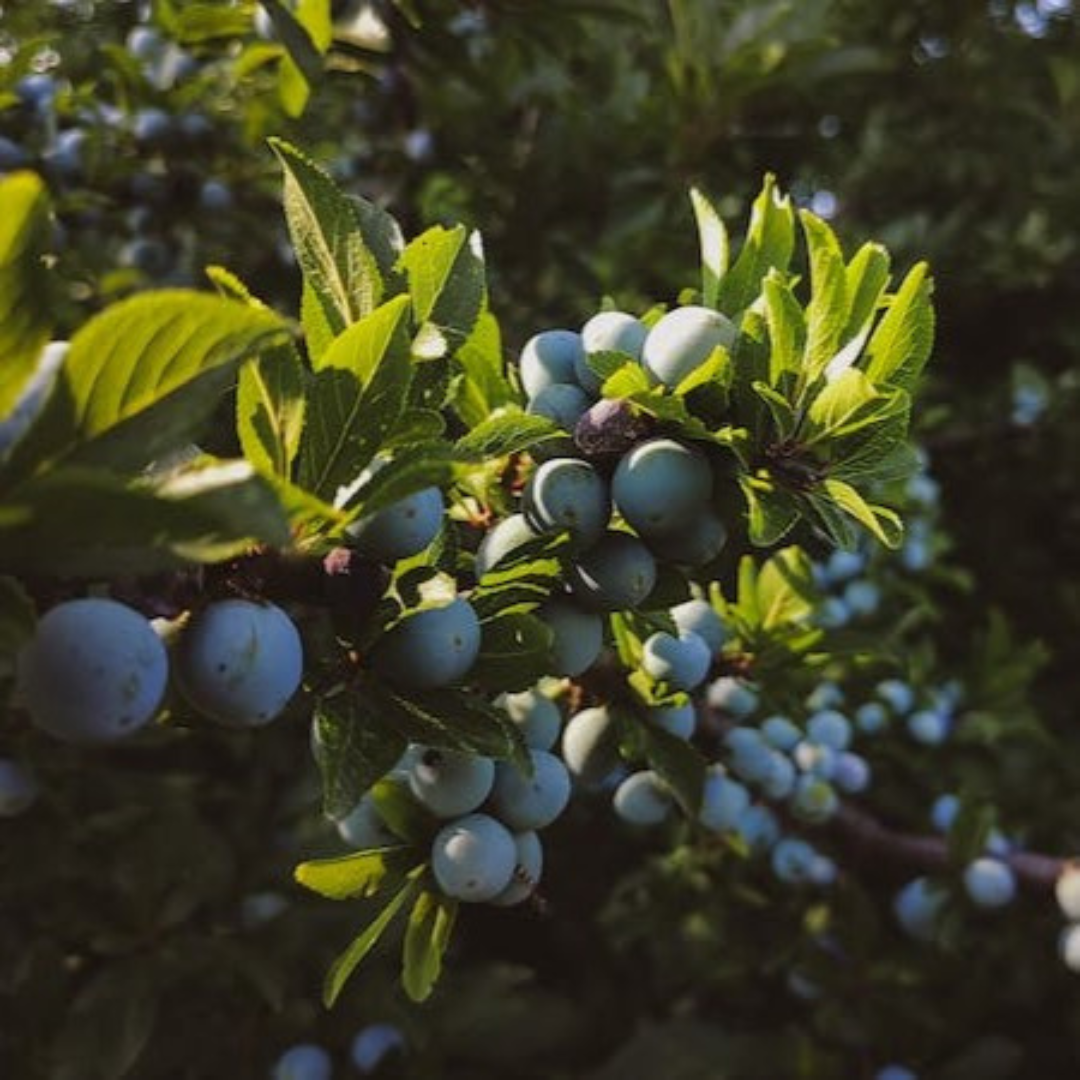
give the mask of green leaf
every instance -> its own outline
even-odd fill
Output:
[[[328,35],[320,32],[324,21],[326,31],[330,31],[329,0],[321,0],[317,3],[305,0],[306,18],[296,15],[280,0],[259,0],[271,19],[277,36],[285,47],[289,56],[307,83],[312,86],[320,79],[323,69],[322,54],[329,43]],[[324,12],[323,19],[317,17]],[[324,39],[327,44],[319,45]]]
[[[470,602],[479,617],[484,620],[514,611],[521,612],[532,610],[547,600],[559,588],[565,574],[561,559],[569,543],[569,534],[560,533],[542,536],[523,544],[484,574],[470,595]]]
[[[300,885],[328,899],[343,900],[374,896],[392,882],[402,877],[415,861],[416,853],[407,847],[374,849],[342,856],[305,861],[295,868],[294,877]]]
[[[908,273],[867,345],[865,370],[872,382],[888,384],[912,391],[931,352],[934,335],[934,314],[930,299],[932,288],[926,263],[919,263]]]
[[[822,483],[826,495],[842,510],[865,527],[880,541],[892,550],[900,546],[903,536],[903,525],[898,515],[887,508],[867,503],[857,490],[849,484],[834,477],[828,477]]]
[[[776,487],[767,474],[743,475],[739,477],[739,485],[747,501],[749,540],[757,547],[771,547],[784,538],[798,522],[800,516],[798,502],[790,492]]]
[[[52,573],[61,565],[67,575],[84,576],[141,573],[176,567],[190,561],[215,562],[230,557],[258,542],[284,547],[290,539],[288,524],[274,489],[245,461],[235,461],[203,466],[154,481],[127,483],[109,471],[75,467],[57,469],[32,480],[8,496],[0,510],[0,563],[18,571]]]
[[[428,999],[441,974],[444,955],[448,947],[456,919],[458,902],[436,891],[424,888],[414,903],[406,928],[403,949],[403,986],[411,1001],[420,1003]]]
[[[639,725],[643,751],[650,766],[670,788],[683,810],[692,820],[696,820],[701,807],[706,773],[706,762],[698,750],[685,740],[679,738],[655,724],[645,723]]]
[[[33,635],[36,619],[35,606],[32,599],[18,580],[9,576],[0,576],[0,658],[14,656],[25,642]]]
[[[81,1080],[132,1076],[141,1071],[139,1065],[153,1036],[158,1017],[159,999],[163,984],[161,973],[150,957],[131,958],[120,956],[86,976],[74,998],[67,1006],[51,1047],[53,1059],[48,1075],[56,1080]],[[93,1072],[87,1072],[88,1063],[93,1063]]]
[[[340,819],[352,811],[367,791],[394,766],[406,749],[408,740],[388,722],[384,713],[371,703],[360,688],[320,698],[314,709],[312,739],[313,753],[322,778],[323,811],[330,819]]]
[[[850,303],[848,322],[843,335],[845,343],[860,335],[875,317],[890,275],[890,258],[888,252],[881,245],[868,242],[861,247],[851,260],[846,269],[846,290]]]
[[[338,187],[328,174],[294,147],[279,138],[269,142],[284,167],[284,205],[289,230],[303,275],[321,309],[326,322],[335,337],[348,327],[376,310],[384,294],[384,281],[374,254],[366,244],[356,206]]]
[[[375,513],[417,492],[430,487],[444,487],[454,479],[459,468],[452,450],[445,445],[425,443],[397,451],[392,459],[378,470],[350,495],[343,505],[349,508],[350,520]]]
[[[825,222],[804,209],[799,214],[808,245],[810,264],[811,298],[806,310],[807,336],[803,359],[803,385],[810,385],[823,372],[838,350],[849,318],[849,305],[846,286],[846,271],[842,251],[834,233]]]
[[[527,770],[529,759],[519,730],[504,712],[480,695],[458,688],[447,688],[436,690],[410,690],[407,694],[373,681],[368,688],[375,706],[385,709],[388,722],[410,741],[437,749],[457,750],[502,759],[510,759]]]
[[[717,308],[727,314],[736,315],[751,304],[758,294],[762,280],[770,268],[786,270],[794,250],[794,211],[789,197],[779,195],[773,175],[767,175],[761,192],[753,204],[746,239],[733,265],[720,283]]]
[[[16,172],[0,179],[0,377],[0,416],[4,416],[12,407],[35,368],[41,351],[49,339],[53,316],[51,276],[43,258],[51,237],[49,200],[45,184],[35,173]]]
[[[479,657],[470,672],[470,678],[490,692],[512,692],[528,689],[551,671],[553,635],[551,628],[534,615],[519,611],[510,611],[485,620],[482,625],[482,637]]]
[[[400,264],[406,275],[417,324],[432,324],[449,343],[450,351],[454,351],[471,333],[484,306],[486,292],[484,263],[478,236],[460,225],[450,229],[435,225],[409,243],[401,255]]]
[[[233,39],[243,37],[250,32],[251,17],[249,12],[240,8],[223,8],[217,3],[197,2],[187,4],[175,12],[175,18],[169,28],[170,36],[179,44],[200,44],[218,39]]]
[[[397,915],[416,895],[420,887],[420,873],[424,868],[420,867],[410,875],[406,883],[377,916],[336,959],[327,974],[323,988],[323,1001],[327,1008],[333,1006],[349,978],[363,959],[367,956]]]
[[[303,364],[295,347],[291,343],[268,351],[244,365],[240,371],[237,396],[237,430],[241,447],[246,457],[263,473],[288,479],[291,475],[291,468],[299,449],[305,421],[306,406]]]
[[[765,302],[765,318],[769,336],[769,384],[776,387],[785,373],[799,371],[806,344],[807,330],[803,310],[784,275],[775,269],[768,272],[763,284],[763,294]]]
[[[771,556],[759,570],[756,581],[756,607],[759,617],[758,625],[765,632],[776,631],[794,623],[801,624],[807,621],[813,612],[818,597],[810,559],[800,548],[792,546],[784,549]]]
[[[354,483],[364,466],[368,465],[400,418],[405,406],[412,370],[409,360],[406,328],[409,299],[400,295],[344,330],[334,340],[310,384],[308,394],[308,419],[300,445],[298,480],[303,487],[322,498],[333,500],[341,488]]]
[[[955,867],[962,868],[984,853],[987,841],[994,825],[994,810],[990,807],[975,801],[962,800],[961,807],[949,829],[947,837],[949,861]]]
[[[372,800],[379,815],[390,830],[406,843],[416,847],[430,847],[432,839],[443,823],[415,799],[405,781],[394,777],[386,777],[376,783],[370,792]]]
[[[698,228],[702,267],[702,302],[707,307],[716,307],[719,296],[720,284],[728,268],[730,255],[728,234],[723,221],[715,207],[699,189],[691,188],[690,196]]]
[[[780,440],[786,440],[793,434],[797,426],[797,418],[794,410],[789,401],[781,394],[766,383],[756,380],[753,384],[753,390],[766,405],[772,418],[776,430],[775,437]]]
[[[808,408],[805,443],[809,446],[824,440],[834,440],[849,436],[872,424],[886,418],[897,408],[898,402],[895,394],[886,393],[878,389],[859,368],[848,368],[823,386]]]
[[[525,413],[511,405],[494,413],[474,427],[457,441],[455,449],[460,456],[481,461],[527,450],[547,439],[559,437],[564,434],[557,424],[549,418]]]
[[[226,298],[182,290],[144,293],[114,305],[85,324],[74,336],[50,399],[37,424],[16,450],[8,469],[16,474],[62,461],[105,465],[118,469],[137,469],[193,439],[231,382],[242,360],[285,339],[288,329],[277,314]]]
[[[472,429],[478,427],[498,410],[516,401],[516,396],[504,371],[501,338],[498,322],[489,311],[483,310],[479,316],[469,336],[458,349],[455,360],[465,377],[458,382],[453,404],[456,411],[466,425]]]

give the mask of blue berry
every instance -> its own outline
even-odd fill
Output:
[[[990,857],[980,857],[969,864],[964,870],[963,881],[966,892],[976,905],[984,908],[995,909],[1007,906],[1016,897],[1017,885],[1015,874],[1008,864]]]
[[[718,347],[730,348],[737,335],[737,330],[727,317],[716,311],[693,304],[669,311],[650,329],[642,347],[642,363],[654,381],[666,387],[674,388],[685,378],[700,367]]]
[[[349,1059],[358,1071],[365,1075],[374,1072],[391,1054],[404,1052],[406,1045],[404,1036],[396,1026],[383,1022],[366,1025],[354,1037],[350,1045]]]
[[[492,901],[510,885],[517,862],[517,849],[511,832],[501,823],[489,815],[474,813],[450,822],[436,836],[432,845],[432,870],[441,889],[447,896],[468,902]]]
[[[811,716],[807,722],[807,731],[811,740],[836,751],[846,750],[850,743],[852,736],[851,725],[846,716],[834,710],[824,710]]]
[[[652,769],[632,773],[619,784],[613,796],[613,806],[619,817],[630,824],[643,827],[661,824],[669,817],[673,809],[672,798],[669,789]]]
[[[285,1051],[275,1064],[272,1074],[272,1080],[330,1080],[332,1072],[331,1056],[322,1047],[312,1044],[298,1044]]]

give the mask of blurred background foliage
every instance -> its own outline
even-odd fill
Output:
[[[887,243],[900,270],[926,257],[935,271],[939,346],[923,396],[921,437],[944,492],[939,523],[964,584],[910,597],[931,614],[933,648],[945,669],[969,660],[990,609],[1006,611],[1011,629],[982,659],[1000,668],[1024,663],[1036,641],[1048,652],[1033,694],[1060,768],[1080,750],[1075,712],[1080,686],[1080,14],[1068,0],[497,0],[334,3],[335,27],[308,97],[255,3],[14,2],[0,2],[0,171],[24,163],[45,173],[56,201],[61,334],[112,298],[152,285],[200,282],[205,264],[224,263],[267,300],[294,311],[299,281],[287,247],[269,133],[299,142],[351,189],[385,204],[412,233],[431,222],[467,222],[483,231],[493,296],[509,355],[536,329],[581,323],[606,295],[633,311],[695,282],[697,253],[687,188],[698,184],[740,222],[764,172],[834,225],[849,251],[869,237]],[[337,850],[311,813],[313,776],[295,777],[296,750],[306,736],[276,730],[249,743],[230,735],[91,759],[60,750],[38,767],[54,795],[34,814],[63,837],[44,859],[37,827],[3,824],[0,875],[10,907],[0,930],[0,1074],[14,1076],[261,1076],[280,1048],[308,1036],[341,1048],[361,1020],[388,1019],[404,1030],[411,1050],[378,1075],[668,1077],[868,1076],[883,1059],[931,1061],[939,1077],[1076,1076],[1080,999],[1044,941],[1025,946],[1021,921],[1010,922],[1005,945],[978,937],[941,957],[896,936],[856,888],[843,886],[829,912],[781,902],[747,869],[714,911],[715,852],[679,849],[664,856],[585,805],[550,852],[551,909],[528,918],[484,910],[464,920],[459,962],[429,1008],[413,1011],[373,969],[332,1016],[316,1006],[318,977],[356,911],[329,911],[282,886],[299,851]],[[1040,804],[1033,769],[1019,767],[1001,801],[1028,815],[1030,833],[1080,848],[1080,797]],[[784,988],[793,964],[834,986],[816,1009]],[[820,958],[823,925],[857,962],[831,967]],[[251,896],[288,892],[289,907],[264,925]]]

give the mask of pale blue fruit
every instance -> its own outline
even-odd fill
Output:
[[[38,797],[39,786],[32,772],[25,766],[9,758],[0,758],[0,817],[14,817],[23,813],[31,807]]]
[[[391,1023],[380,1022],[367,1025],[357,1032],[350,1045],[349,1057],[351,1062],[358,1071],[366,1075],[376,1071],[390,1054],[405,1052],[406,1042],[401,1030]]]
[[[365,794],[353,809],[345,816],[334,823],[339,835],[349,846],[358,850],[364,850],[397,845],[401,843],[400,839],[390,830],[379,813],[370,794]]]
[[[934,937],[946,896],[945,890],[925,877],[919,877],[907,883],[894,897],[893,908],[896,917],[901,926],[910,936],[923,941],[929,941]]]
[[[529,414],[542,416],[552,420],[565,430],[572,433],[578,422],[592,404],[592,399],[580,386],[562,383],[555,383],[545,387],[534,397],[529,400],[526,410]]]
[[[671,608],[670,613],[679,631],[692,631],[705,640],[714,656],[719,654],[728,636],[727,629],[719,615],[709,603],[702,599],[691,599]]]
[[[758,694],[754,688],[744,680],[731,676],[722,676],[711,683],[707,692],[707,699],[710,707],[721,711],[737,720],[744,719],[756,710],[759,700]]]
[[[786,717],[780,716],[771,716],[762,722],[760,729],[762,736],[767,743],[776,749],[784,751],[791,751],[799,742],[802,736],[799,727]]]
[[[1055,898],[1060,909],[1065,918],[1073,921],[1080,922],[1080,863],[1072,862],[1067,862],[1055,882]]]
[[[837,755],[833,777],[833,781],[840,790],[849,794],[855,794],[865,791],[870,785],[872,775],[870,767],[867,761],[859,755],[848,751],[843,751]]]
[[[963,875],[963,884],[968,895],[977,906],[989,909],[997,909],[1008,905],[1014,900],[1017,892],[1017,880],[1014,872],[1008,864],[995,858],[981,857],[971,862],[965,869]]]
[[[475,572],[478,579],[526,545],[538,539],[541,534],[529,524],[524,514],[519,513],[510,515],[493,526],[484,536],[477,550],[475,558]]]
[[[611,713],[603,705],[584,709],[571,716],[563,732],[561,747],[563,760],[572,776],[586,784],[599,783],[619,765],[618,738],[615,720]]]
[[[520,692],[504,694],[497,702],[519,729],[526,744],[531,749],[550,750],[557,741],[562,728],[562,715],[558,705],[538,689],[534,688]]]
[[[848,583],[843,592],[842,599],[849,610],[856,616],[872,616],[878,609],[881,602],[881,591],[875,583],[864,580],[856,580]]]
[[[413,613],[391,628],[375,647],[373,661],[376,668],[386,679],[403,686],[418,688],[437,688],[451,685],[461,680],[474,664],[479,654],[481,639],[481,630],[478,617],[467,600],[458,596],[450,604]]]
[[[805,704],[808,710],[815,712],[832,709],[840,709],[846,701],[843,689],[836,683],[830,680],[819,682],[815,687],[805,698]]]
[[[489,815],[474,812],[444,826],[436,836],[432,846],[432,869],[438,885],[447,896],[468,902],[481,902],[493,900],[511,883],[517,860],[517,849],[511,832],[501,823]]]
[[[109,599],[88,598],[63,602],[50,609],[39,621],[33,638],[20,652],[17,663],[17,689],[35,725],[57,738],[73,743],[107,743],[129,736],[152,720],[163,698],[168,676],[168,659],[165,647],[145,617],[128,606]]]
[[[772,769],[774,751],[764,739],[761,733],[756,727],[737,726],[727,731],[724,740],[732,755],[732,770],[743,779],[754,782],[764,781]]]
[[[792,811],[798,819],[814,824],[820,824],[830,819],[839,808],[839,800],[834,788],[827,780],[808,774],[798,777],[791,800]]]
[[[812,715],[807,722],[807,731],[811,740],[837,751],[846,750],[851,743],[852,733],[850,721],[841,713],[832,709],[826,709]]]
[[[599,541],[577,557],[570,570],[569,581],[575,595],[587,607],[599,610],[614,611],[633,609],[642,604],[653,591],[657,578],[657,566],[652,554],[642,541],[628,533],[611,530],[607,532]]]
[[[641,663],[642,668],[651,678],[676,690],[690,691],[695,689],[704,682],[708,675],[712,661],[712,654],[706,642],[693,631],[681,633],[676,637],[664,631],[658,631],[644,641]]]
[[[285,1051],[275,1064],[272,1073],[272,1080],[330,1080],[332,1073],[332,1061],[326,1050],[314,1044],[298,1044]]]
[[[494,787],[492,791],[492,805],[498,818],[515,831],[527,831],[545,828],[560,816],[568,804],[571,791],[570,775],[564,762],[549,751],[529,750],[534,773],[529,777],[510,762],[500,762],[496,768]]]
[[[702,567],[716,559],[722,552],[728,537],[726,525],[710,507],[704,507],[680,530],[672,534],[648,537],[650,545],[656,556],[665,561],[688,567]]]
[[[780,826],[775,814],[765,804],[757,803],[749,806],[739,817],[734,830],[752,851],[762,852],[770,850],[780,838]]]
[[[601,539],[611,514],[611,503],[607,484],[591,464],[575,458],[555,458],[541,464],[530,477],[523,496],[523,508],[528,524],[540,532],[568,531],[575,542],[586,548]]]
[[[693,304],[669,311],[650,330],[642,348],[642,363],[654,381],[672,389],[703,364],[717,347],[731,348],[738,333],[729,318],[716,311]]]
[[[927,746],[937,746],[947,741],[951,728],[951,717],[935,709],[920,709],[908,715],[905,722],[908,732],[915,741]]]
[[[604,311],[596,314],[585,323],[581,331],[584,353],[621,352],[636,360],[640,360],[648,329],[639,319],[622,311]],[[577,380],[581,386],[594,395],[600,393],[601,381],[588,365],[584,355],[576,364]]]
[[[538,333],[528,340],[522,350],[519,360],[519,372],[526,395],[534,399],[546,387],[556,384],[574,384],[576,380],[576,365],[584,356],[581,334],[561,328]]]
[[[185,698],[204,715],[229,727],[261,727],[281,714],[299,687],[303,672],[303,648],[298,630],[288,615],[276,605],[237,599],[213,602],[195,616],[182,632],[176,651],[176,680]]]
[[[1058,941],[1058,953],[1066,967],[1074,973],[1080,973],[1080,922],[1074,922],[1065,926],[1061,932]]]
[[[537,609],[536,615],[552,629],[554,636],[552,651],[553,667],[552,674],[572,677],[582,674],[598,659],[603,647],[603,623],[599,615],[584,610],[570,599],[556,598],[547,602]]]
[[[706,507],[712,491],[712,474],[708,462],[697,451],[670,438],[653,438],[637,445],[621,458],[612,479],[612,497],[617,508],[627,522],[646,539],[658,536],[667,536],[690,525]]]
[[[875,692],[880,699],[897,715],[902,715],[911,711],[915,703],[915,691],[909,684],[899,679],[886,679],[877,684]]]
[[[387,563],[410,557],[422,551],[434,540],[442,525],[446,505],[442,493],[437,487],[431,487],[414,493],[369,516],[362,517],[345,528],[353,547],[369,558]]]
[[[539,835],[534,831],[526,831],[513,834],[516,851],[515,869],[510,884],[490,902],[498,906],[513,906],[523,902],[533,895],[540,880],[543,868],[543,851]]]
[[[789,757],[779,751],[770,752],[768,769],[760,781],[763,793],[772,800],[783,800],[791,796],[795,788],[797,779],[795,766]]]
[[[706,777],[698,820],[707,829],[714,832],[722,832],[734,830],[750,805],[749,793],[744,785],[726,775],[719,768],[711,768]]]
[[[876,701],[864,703],[857,708],[855,714],[856,723],[861,732],[868,735],[874,735],[880,733],[888,724],[888,712],[883,704]]]
[[[697,725],[697,717],[696,710],[692,702],[679,706],[659,706],[648,708],[647,715],[650,722],[680,739],[689,740],[693,735]]]
[[[803,839],[795,837],[786,837],[779,840],[771,851],[771,866],[774,873],[781,881],[790,884],[804,884],[810,881],[811,868],[817,853],[811,845]]]
[[[880,1069],[875,1075],[874,1080],[918,1080],[918,1075],[913,1071],[899,1064],[888,1064]]]
[[[930,815],[931,823],[937,832],[946,833],[950,830],[961,808],[960,799],[955,794],[947,793],[939,796],[932,805]]]
[[[417,800],[439,817],[448,818],[463,816],[478,808],[491,793],[496,773],[495,763],[489,758],[452,750],[417,746],[410,748],[410,764],[407,772],[409,788]]]
[[[613,804],[616,814],[624,821],[632,825],[644,827],[658,825],[666,821],[673,811],[673,803],[669,788],[653,770],[643,770],[629,774],[616,788],[613,798]]]
[[[838,752],[829,747],[809,739],[804,739],[791,751],[792,759],[801,771],[820,779],[831,780],[835,772]]]

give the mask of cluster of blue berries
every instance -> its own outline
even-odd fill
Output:
[[[380,1068],[388,1059],[406,1053],[407,1043],[400,1029],[391,1023],[377,1022],[365,1026],[356,1033],[350,1044],[348,1057],[350,1066],[362,1075],[370,1075]],[[314,1043],[299,1043],[285,1050],[275,1063],[271,1072],[271,1080],[331,1080],[333,1073],[333,1060],[326,1048]]]
[[[230,727],[259,727],[280,716],[299,687],[303,671],[303,651],[299,632],[290,617],[277,605],[230,598],[210,603],[182,623],[169,650],[162,636],[168,627],[149,621],[137,610],[110,598],[88,597],[57,603],[41,617],[31,638],[18,654],[15,694],[35,725],[56,738],[78,744],[103,744],[122,739],[145,727],[158,712],[164,700],[171,672],[180,694],[202,715]]]
[[[438,885],[448,897],[468,902],[487,902],[502,906],[516,905],[530,898],[540,881],[543,865],[543,850],[539,834],[564,812],[571,796],[571,777],[564,763],[552,750],[562,730],[562,714],[557,702],[539,687],[502,696],[497,702],[522,733],[531,761],[531,776],[512,763],[463,752],[412,745],[386,779],[402,787],[440,823],[431,845],[431,867]],[[360,850],[399,845],[400,841],[381,819],[375,799],[369,792],[336,827],[345,841]]]

